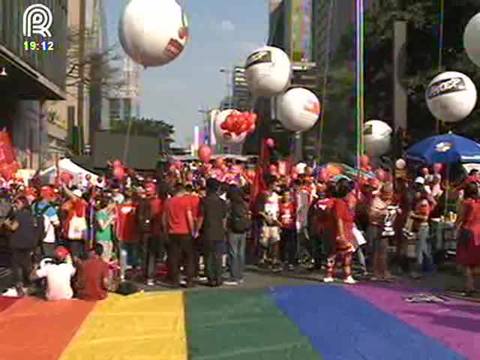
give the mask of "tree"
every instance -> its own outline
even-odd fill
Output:
[[[157,137],[165,139],[170,139],[175,132],[174,126],[165,122],[165,121],[146,118],[134,119],[128,120],[116,120],[112,121],[111,128],[111,132],[125,134],[129,131],[130,126],[130,135],[150,136]]]
[[[66,84],[67,92],[75,93],[77,87],[82,81],[85,86],[90,86],[94,83],[101,88],[103,93],[108,96],[111,90],[115,89],[123,85],[124,81],[120,75],[121,69],[113,65],[121,59],[117,52],[117,45],[112,46],[104,50],[99,51],[94,47],[95,43],[98,39],[95,31],[90,29],[86,29],[84,34],[85,48],[85,55],[80,60],[79,51],[79,46],[81,39],[81,34],[79,28],[71,27],[67,37],[68,48],[67,53],[67,65]],[[82,80],[78,71],[82,64],[86,69],[83,80]],[[96,71],[89,71],[94,68]]]
[[[436,130],[436,121],[430,113],[426,105],[425,98],[426,87],[434,76],[446,70],[462,72],[471,77],[474,83],[480,83],[480,73],[467,56],[463,48],[463,32],[467,23],[477,11],[477,1],[473,0],[445,1],[442,64],[439,60],[440,2],[431,0],[385,0],[376,2],[366,11],[365,26],[365,119],[379,119],[393,123],[393,25],[395,20],[403,20],[407,22],[408,31],[407,46],[407,73],[401,80],[407,90],[408,98],[408,117],[409,129],[415,139],[435,134]],[[353,26],[344,35],[333,59],[329,79],[326,119],[330,126],[328,138],[345,130],[354,119],[355,102],[351,100],[355,92],[355,69],[354,65],[355,55],[355,30]],[[464,122],[454,125],[443,124],[440,130],[444,132],[451,129],[472,137],[480,137],[480,114],[477,107],[471,116]]]

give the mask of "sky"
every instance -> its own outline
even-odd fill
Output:
[[[226,74],[219,72],[223,68],[231,69],[235,65],[243,65],[248,53],[266,43],[268,36],[268,0],[180,0],[187,14],[190,30],[190,40],[180,57],[163,67],[149,68],[142,72],[141,116],[163,120],[175,126],[176,132],[175,139],[177,145],[188,146],[193,137],[193,127],[201,123],[202,115],[199,110],[217,107],[220,102],[227,94]],[[105,0],[110,43],[118,43],[118,22],[124,7],[128,0]]]

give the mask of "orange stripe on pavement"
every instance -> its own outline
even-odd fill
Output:
[[[18,301],[12,306],[1,314],[0,319],[0,360],[54,360],[58,359],[84,320],[94,307],[96,303],[76,300],[49,302],[33,298],[26,298]]]

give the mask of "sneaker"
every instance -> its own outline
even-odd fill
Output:
[[[224,281],[224,284],[228,286],[237,286],[240,284],[236,281],[232,280],[226,280],[228,281]]]
[[[334,282],[334,278],[332,277],[325,277],[323,280],[324,283],[330,283]]]
[[[352,284],[352,285],[357,283],[357,282],[352,276],[348,276],[345,280],[344,278],[344,283],[347,284]]]
[[[147,282],[147,286],[155,286],[155,281],[152,279],[148,279]]]

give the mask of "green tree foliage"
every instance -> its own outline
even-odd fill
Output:
[[[465,0],[445,1],[444,32],[441,67],[439,63],[440,1],[434,0],[378,0],[366,11],[365,22],[365,119],[380,119],[393,124],[393,25],[395,20],[403,20],[407,22],[408,34],[406,52],[407,57],[406,74],[401,80],[407,91],[408,97],[408,127],[414,139],[436,134],[436,121],[427,109],[424,95],[427,86],[433,77],[443,71],[459,71],[469,76],[475,84],[480,84],[480,71],[468,58],[463,48],[463,32],[468,21],[479,11],[479,0]],[[355,27],[353,23],[331,56],[331,68],[328,79],[324,143],[323,149],[331,154],[337,147],[329,142],[347,131],[349,142],[346,152],[348,156],[354,150],[355,146],[350,139],[354,139],[355,107]],[[477,107],[471,116],[460,124],[441,124],[440,132],[451,130],[472,137],[480,138],[480,113]]]
[[[133,119],[130,121],[118,120],[112,121],[111,128],[111,132],[118,133],[127,134],[130,125],[130,135],[151,136],[158,137],[164,139],[170,139],[175,132],[174,126],[165,122],[161,120],[150,119],[146,118],[142,118],[138,119]]]

